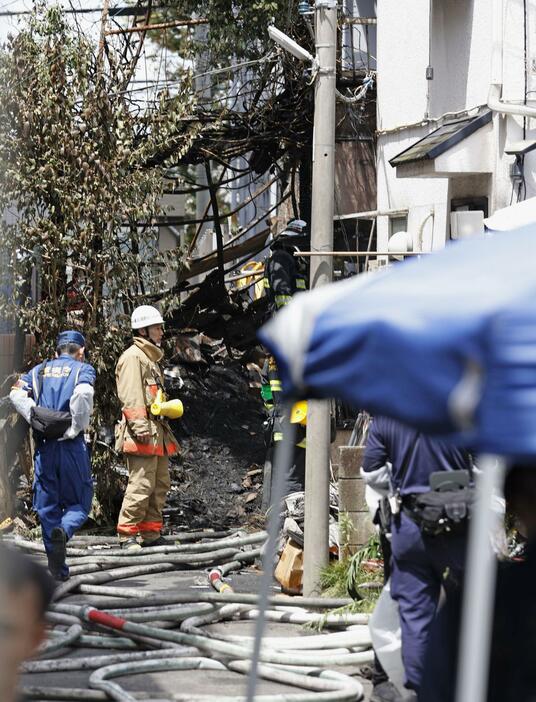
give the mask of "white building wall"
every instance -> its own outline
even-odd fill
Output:
[[[425,72],[428,56],[428,0],[411,0],[411,2],[401,2],[397,0],[378,0],[377,6],[378,80],[377,92],[378,110],[378,130],[391,129],[402,124],[413,123],[422,120],[426,109],[426,87]]]
[[[442,248],[443,240],[433,233],[443,231],[446,225],[447,213],[448,179],[433,178],[397,178],[395,171],[388,162],[399,153],[409,147],[428,132],[421,127],[399,131],[386,138],[380,137],[378,145],[378,212],[408,209],[408,230],[413,235],[414,247],[417,243],[420,225],[432,209],[435,211],[434,221],[426,221],[424,233],[424,248]],[[378,250],[386,250],[389,237],[389,217],[379,215],[377,222]]]
[[[450,199],[483,195],[489,198],[489,213],[518,200],[517,185],[514,193],[510,170],[515,158],[504,153],[505,144],[523,139],[523,119],[495,114],[493,119],[492,154],[489,176],[472,174],[447,178],[400,178],[388,161],[442,124],[434,120],[450,112],[457,112],[486,105],[491,77],[493,0],[413,0],[407,3],[396,0],[378,0],[378,207],[380,211],[408,208],[408,228],[416,244],[421,220],[430,210],[434,210],[433,226],[429,219],[425,227],[424,248],[440,248],[449,236]],[[503,99],[523,103],[525,89],[523,0],[504,0]],[[536,0],[528,0],[528,99],[536,106]],[[526,197],[536,196],[536,155],[530,154],[525,158]],[[389,217],[381,215],[378,219],[378,248],[385,248],[389,237]],[[525,139],[536,139],[536,120],[527,120]],[[426,66],[433,65],[435,79],[426,81]]]
[[[450,111],[457,111],[478,106],[486,103],[489,88],[491,64],[491,0],[435,0],[431,3],[432,17],[431,63],[434,69],[434,79],[430,82],[430,116],[438,116]]]

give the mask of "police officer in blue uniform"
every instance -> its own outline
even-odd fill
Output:
[[[93,494],[90,459],[84,433],[89,426],[93,405],[95,369],[83,361],[86,341],[80,331],[63,331],[57,338],[56,358],[39,364],[21,377],[11,391],[10,397],[16,409],[34,429],[35,445],[34,468],[34,507],[39,517],[50,571],[57,580],[67,580],[69,573],[65,560],[66,543],[85,522],[90,511]]]
[[[449,595],[459,586],[464,569],[466,538],[463,533],[443,534],[432,536],[423,533],[413,517],[412,507],[416,494],[430,492],[430,475],[436,472],[457,470],[472,473],[472,460],[469,453],[439,439],[429,437],[392,419],[378,417],[373,420],[369,433],[363,463],[363,473],[368,486],[380,488],[384,483],[388,471],[392,497],[396,495],[400,502],[400,512],[391,517],[391,545],[392,553],[391,596],[398,602],[402,637],[402,657],[406,676],[405,687],[417,694],[421,685],[425,655],[442,588]],[[373,694],[373,699],[380,701],[382,696]],[[391,464],[391,471],[386,465]]]

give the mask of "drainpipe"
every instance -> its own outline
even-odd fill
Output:
[[[422,252],[423,250],[423,241],[424,229],[427,222],[430,218],[434,223],[434,214],[435,216],[434,210],[431,210],[426,216],[421,223],[419,227],[418,234],[418,243],[419,251]],[[432,228],[431,250],[433,250],[433,230]]]
[[[503,39],[504,35],[503,26],[504,0],[493,0],[492,10],[493,14],[492,19],[492,50],[491,79],[488,97],[488,106],[492,111],[504,114],[508,114],[536,118],[536,108],[525,105],[510,104],[502,101],[503,75]]]

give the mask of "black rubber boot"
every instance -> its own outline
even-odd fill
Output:
[[[60,527],[56,527],[52,529],[51,536],[51,552],[48,557],[49,569],[53,577],[57,580],[65,581],[69,577],[62,573],[66,559],[66,546],[67,540],[65,531]]]
[[[162,546],[171,545],[170,543],[161,536],[158,537],[158,538],[152,541],[142,541],[141,546],[144,547]]]

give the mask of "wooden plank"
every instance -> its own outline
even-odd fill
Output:
[[[225,263],[245,257],[247,255],[254,255],[262,250],[271,231],[267,229],[254,236],[242,243],[231,247],[224,247],[223,252],[223,259]],[[203,258],[191,260],[188,268],[185,267],[178,272],[177,281],[181,283],[194,277],[212,270],[217,267],[218,263],[216,250]]]

